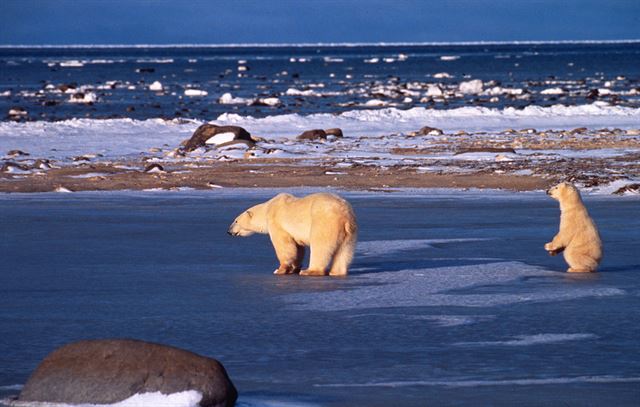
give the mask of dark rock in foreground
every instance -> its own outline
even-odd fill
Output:
[[[217,135],[227,133],[231,133],[233,136],[228,139],[225,138],[219,142],[212,143],[219,147],[237,142],[241,140],[253,146],[254,142],[249,132],[243,128],[238,126],[219,126],[211,124],[204,124],[198,127],[190,139],[186,141],[182,147],[184,152],[190,152],[200,147],[204,147],[210,139]]]
[[[137,394],[156,392],[169,394],[191,390],[202,392],[201,407],[226,407],[233,406],[237,398],[237,393],[224,368],[218,361],[176,348],[137,340],[107,339],[99,340],[81,341],[64,346],[49,354],[41,363],[29,379],[20,394],[18,401],[55,402],[77,404],[83,403],[104,404],[116,403]]]

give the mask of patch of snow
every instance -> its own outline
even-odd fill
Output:
[[[483,84],[481,80],[475,79],[476,80],[464,81],[460,83],[458,89],[461,93],[466,94],[480,94],[483,90]]]
[[[547,95],[561,95],[565,93],[563,89],[558,87],[554,87],[556,88],[548,88],[541,91],[540,94]]]
[[[184,94],[186,96],[194,97],[203,96],[207,96],[208,94],[208,92],[204,90],[194,89],[185,89]]]
[[[158,81],[154,81],[150,86],[149,84],[149,90],[153,91],[157,91],[160,92],[164,90],[162,83]]]
[[[205,144],[211,144],[218,145],[222,144],[227,143],[234,140],[235,138],[235,134],[231,132],[227,132],[223,133],[220,133],[213,136],[207,140],[206,140]]]

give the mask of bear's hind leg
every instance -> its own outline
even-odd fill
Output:
[[[348,268],[352,261],[356,243],[355,237],[348,237],[348,240],[344,241],[340,246],[334,255],[332,264],[331,269],[329,274],[332,276],[346,276],[348,273]]]
[[[305,276],[324,276],[330,264],[336,249],[334,245],[327,246],[320,244],[313,245],[312,242],[309,268],[300,272],[300,275]]]
[[[565,260],[569,266],[567,272],[575,273],[586,272],[592,272],[596,270],[598,266],[598,262],[589,255],[583,252],[572,250],[570,247],[564,254]]]

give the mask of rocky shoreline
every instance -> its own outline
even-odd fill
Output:
[[[448,134],[439,129],[427,126],[413,132],[374,136],[344,137],[340,129],[310,129],[293,139],[271,140],[252,135],[241,127],[204,124],[177,148],[167,146],[150,149],[136,157],[107,157],[91,153],[62,160],[31,156],[27,151],[8,151],[0,162],[0,192],[52,192],[107,190],[206,189],[225,187],[335,187],[348,189],[421,188],[484,188],[518,190],[541,190],[561,180],[571,181],[583,188],[600,188],[612,185],[610,193],[638,193],[640,178],[640,129],[596,129],[578,128],[571,130],[508,129],[500,132],[458,132]]]

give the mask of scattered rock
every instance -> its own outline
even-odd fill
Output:
[[[629,184],[624,186],[612,193],[618,195],[623,195],[627,193],[640,194],[640,183],[636,183],[632,184]]]
[[[587,132],[589,130],[585,127],[579,127],[581,128],[576,128],[570,131],[569,133],[572,134],[582,134]]]
[[[147,173],[164,173],[165,171],[163,167],[160,164],[154,163],[151,164],[145,167],[144,172]]]
[[[142,67],[144,68],[140,68],[136,69],[136,72],[141,73],[151,73],[155,72],[155,68],[147,67]]]
[[[311,130],[308,130],[304,132],[298,136],[297,137],[298,140],[312,140],[325,139],[327,138],[327,134],[325,130],[319,129],[315,129]]]
[[[71,91],[73,93],[77,87],[77,83],[72,83],[68,84],[62,84],[57,87],[62,93],[66,93],[69,91]]]
[[[27,110],[21,107],[12,107],[8,112],[8,116],[13,119],[19,119],[19,118],[27,116],[28,112],[27,114]]]
[[[31,154],[22,151],[20,150],[10,150],[9,152],[8,150],[7,156],[11,157],[11,158],[19,156],[28,156]]]
[[[70,96],[69,102],[74,103],[81,103],[92,104],[96,102],[97,100],[97,96],[95,93],[91,92],[78,92],[71,95]]]
[[[182,150],[186,152],[190,152],[200,147],[204,147],[208,145],[213,145],[220,147],[236,143],[241,140],[250,145],[255,144],[249,132],[243,128],[238,126],[221,126],[210,124],[204,124],[197,128],[191,138],[184,143]]]
[[[35,169],[42,169],[44,170],[52,168],[52,166],[50,160],[46,159],[39,159],[34,162],[33,167]]]
[[[497,154],[495,158],[495,161],[498,162],[506,162],[513,161],[513,159],[503,154]]]
[[[483,152],[494,153],[510,153],[514,154],[517,152],[513,148],[507,147],[501,148],[503,147],[479,147],[477,148],[468,148],[457,151],[454,155],[469,153],[479,153]]]
[[[344,138],[342,130],[339,128],[331,128],[329,129],[324,130],[327,136],[333,135],[334,136],[338,138]]]
[[[29,173],[30,168],[28,166],[20,164],[13,162],[5,162],[0,168],[0,172],[7,173]]]
[[[137,394],[157,392],[164,394],[171,394],[191,390],[195,390],[203,395],[199,405],[203,407],[214,407],[233,406],[237,398],[237,393],[224,368],[217,360],[198,355],[178,348],[136,340],[122,339],[105,339],[76,342],[62,347],[48,355],[40,364],[24,386],[18,398],[19,402],[34,402],[80,404],[110,404],[119,402]]]
[[[267,106],[274,107],[283,105],[279,98],[275,97],[268,97],[264,98],[259,98],[255,100],[251,103],[251,106]]]
[[[589,91],[585,97],[588,99],[597,99],[600,95],[598,89],[593,89]]]
[[[424,136],[428,135],[432,136],[441,135],[445,133],[440,129],[428,126],[425,126],[418,130],[419,131],[409,133],[410,136]]]

